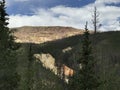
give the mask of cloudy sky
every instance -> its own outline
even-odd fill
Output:
[[[13,27],[28,26],[69,26],[71,27],[83,29],[86,21],[90,22],[89,23],[89,29],[92,29],[92,22],[91,22],[93,10],[94,10],[94,6],[96,6],[99,13],[99,23],[103,25],[99,28],[101,31],[114,30],[120,30],[120,0],[6,0],[7,6],[7,12],[9,15],[10,20],[9,21],[9,27]]]

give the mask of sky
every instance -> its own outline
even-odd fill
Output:
[[[6,10],[9,15],[9,27],[11,28],[15,27],[28,26],[67,26],[82,29],[84,29],[85,23],[87,20],[88,22],[88,27],[91,31],[93,28],[92,19],[92,15],[94,10],[94,6],[96,6],[99,14],[99,25],[100,23],[101,27],[99,27],[99,30],[103,31],[120,30],[120,0],[6,0]]]

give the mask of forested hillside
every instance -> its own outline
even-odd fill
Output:
[[[66,83],[64,83],[64,80],[61,80],[58,74],[57,76],[49,69],[45,69],[45,67],[43,67],[41,62],[34,57],[33,58],[34,54],[48,54],[52,55],[55,60],[55,65],[58,67],[62,66],[62,64],[64,64],[74,70],[75,70],[76,66],[76,61],[81,58],[80,57],[81,53],[81,49],[82,35],[77,35],[75,36],[74,36],[58,40],[47,42],[41,44],[27,43],[22,43],[19,52],[21,52],[18,59],[18,70],[22,78],[20,86],[20,88],[22,88],[26,86],[24,84],[27,79],[24,77],[26,74],[29,62],[29,54],[30,52],[32,56],[31,57],[34,63],[32,63],[32,71],[34,72],[33,75],[37,75],[37,78],[36,76],[32,77],[34,78],[33,86],[34,85],[34,83],[36,88],[43,84],[42,86],[46,85],[48,85],[42,88],[47,88],[43,90],[56,90],[56,88],[59,88],[59,90],[65,90],[60,88],[66,88]],[[91,39],[93,47],[93,51],[95,59],[97,63],[96,68],[96,72],[99,76],[102,83],[99,87],[99,89],[97,90],[119,90],[120,86],[119,87],[120,81],[120,71],[119,73],[120,63],[119,59],[120,57],[120,46],[119,48],[120,42],[120,38],[119,40],[120,32],[118,31],[114,32],[105,32],[94,35],[91,34]],[[54,83],[52,87],[50,83]],[[40,88],[36,89],[33,90],[40,90]]]
[[[0,90],[120,90],[120,37],[120,21],[119,10],[120,1],[116,1],[108,0],[110,1],[98,0],[84,0],[59,1],[51,0],[50,2],[46,0],[0,0]],[[83,30],[83,26],[85,22],[85,27]],[[90,7],[94,7],[91,14],[92,8]],[[8,9],[5,8],[8,7]]]

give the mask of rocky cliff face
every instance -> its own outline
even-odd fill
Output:
[[[69,76],[72,76],[74,74],[74,70],[70,68],[64,64],[62,64],[60,71],[57,70],[59,70],[57,66],[55,64],[55,58],[51,55],[48,53],[44,53],[40,54],[34,54],[34,58],[35,58],[37,62],[41,63],[43,67],[47,69],[52,71],[55,75],[58,75],[62,80],[63,78],[68,84]],[[59,74],[57,73],[60,72]],[[63,77],[64,74],[64,78]]]
[[[35,59],[42,64],[42,66],[46,68],[46,69],[50,69],[52,71],[56,74],[57,74],[57,67],[55,65],[55,58],[51,55],[49,53],[47,54],[41,53],[43,54],[34,54]]]
[[[62,27],[58,26],[52,27],[39,27],[25,26],[26,27],[15,28],[11,29],[15,31],[14,34],[15,35],[17,39],[16,38],[16,42],[23,43],[37,43],[35,44],[41,43],[48,42],[46,41],[51,41],[64,38],[80,34],[84,33],[83,32],[83,30],[76,29],[71,27]]]

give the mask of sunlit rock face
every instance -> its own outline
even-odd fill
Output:
[[[40,53],[42,54],[34,54],[34,58],[40,63],[41,63],[43,67],[50,70],[55,74],[61,77],[62,80],[63,78],[66,82],[67,84],[69,80],[69,76],[73,76],[74,72],[74,70],[64,64],[62,64],[60,68],[62,69],[58,69],[58,68],[55,64],[55,59],[51,54],[47,53],[48,54],[44,53]],[[60,72],[59,74],[57,73]]]
[[[14,32],[14,34],[16,38],[16,42],[23,43],[34,43],[38,44],[39,43],[43,43],[49,41],[51,41],[64,38],[80,34],[84,33],[83,32],[83,30],[77,29],[70,27],[62,27],[58,26],[50,27],[42,27],[44,26],[39,27],[25,26],[24,27],[16,28],[12,28],[12,29]]]
[[[55,60],[52,55],[48,54],[43,54],[45,53],[41,54],[34,54],[34,56],[36,59],[37,60],[41,62],[43,67],[47,68],[45,69],[50,69],[52,71],[56,74],[57,74],[57,67],[55,65]]]

